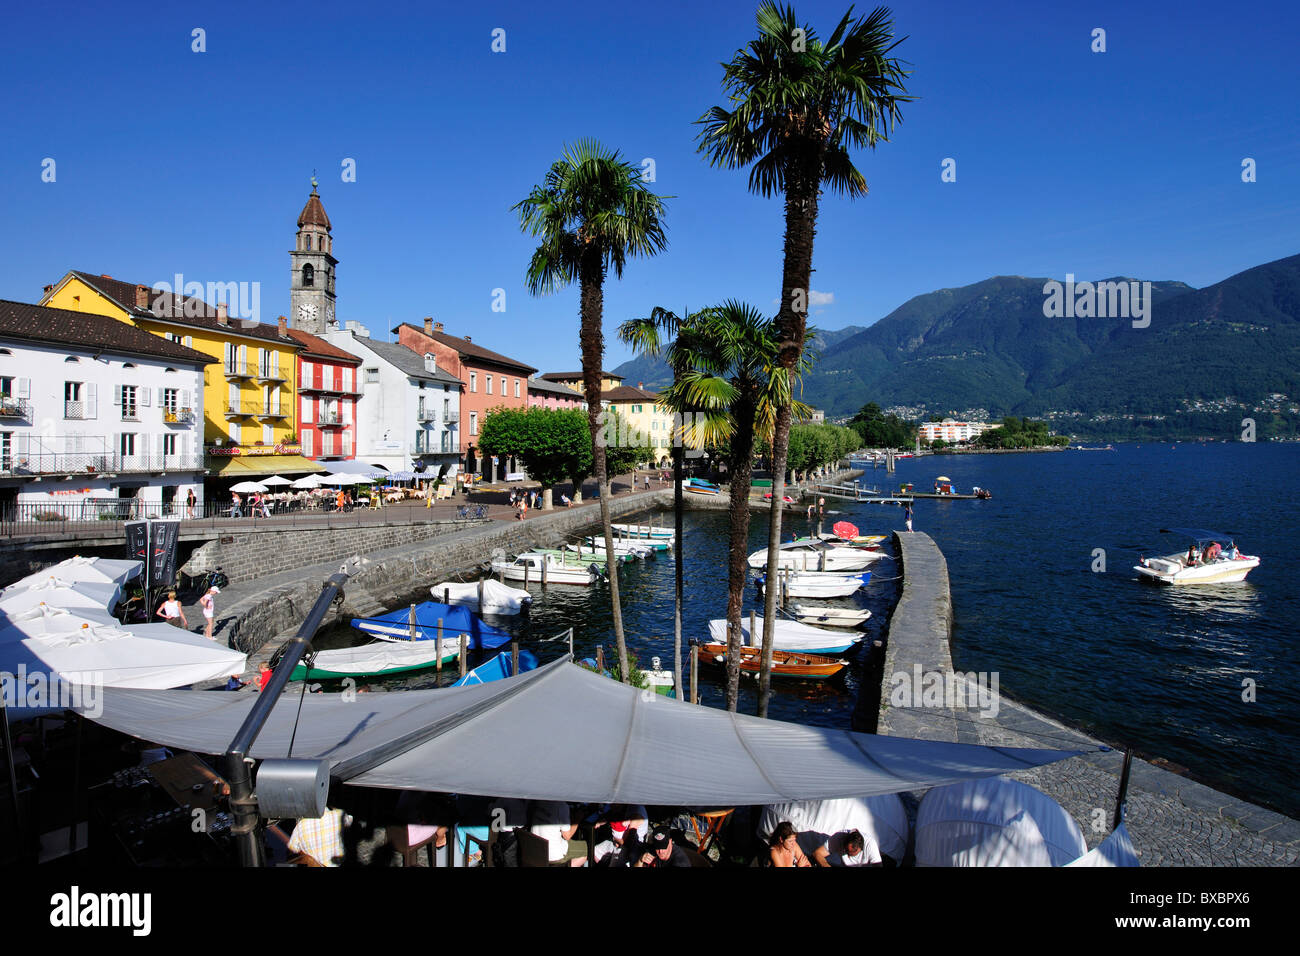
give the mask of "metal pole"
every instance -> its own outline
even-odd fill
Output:
[[[294,670],[336,598],[341,596],[349,575],[340,572],[330,576],[323,584],[321,593],[294,637],[285,647],[285,653],[224,755],[225,776],[230,787],[230,806],[235,819],[231,829],[231,835],[239,849],[241,864],[245,866],[263,866],[265,862],[262,842],[259,835],[260,821],[249,768],[246,758]]]
[[[76,851],[77,842],[76,838],[78,809],[78,792],[80,787],[83,726],[84,722],[80,714],[75,714],[76,727],[73,774],[73,783],[68,842],[68,855],[70,859]]]
[[[4,699],[4,694],[0,692],[0,721],[2,725],[7,762],[8,777],[13,804],[15,823],[15,834],[21,846],[25,847],[24,831],[13,753],[13,745],[6,703]]]
[[[1132,754],[1131,750],[1125,750],[1120,783],[1117,797],[1115,813],[1115,827],[1119,826],[1123,821],[1125,804],[1131,769]]]

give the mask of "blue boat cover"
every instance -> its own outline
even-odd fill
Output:
[[[418,640],[432,640],[438,637],[438,623],[441,618],[443,639],[457,640],[462,633],[467,635],[471,649],[491,649],[503,646],[511,640],[511,634],[483,622],[481,618],[467,608],[429,601],[416,605],[416,628]],[[352,626],[368,633],[404,640],[409,634],[409,609],[401,609],[371,618],[353,618]]]
[[[496,656],[475,668],[455,682],[452,686],[461,686],[483,684],[513,676],[513,662],[509,651],[502,651]],[[532,652],[521,648],[519,652],[521,674],[538,668],[538,660]]]

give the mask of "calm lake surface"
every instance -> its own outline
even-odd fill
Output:
[[[1288,556],[1300,529],[1290,487],[1300,466],[1300,446],[1279,444],[1117,445],[1115,451],[923,457],[899,462],[894,476],[869,468],[862,483],[887,489],[903,480],[927,491],[936,475],[950,476],[960,492],[979,484],[993,491],[992,501],[916,501],[914,527],[932,535],[948,559],[955,613],[953,661],[961,671],[998,671],[1001,692],[1108,741],[1186,767],[1199,779],[1300,817],[1300,701],[1296,589]],[[1186,540],[1158,531],[1170,527],[1206,528],[1233,534],[1243,551],[1263,560],[1244,583],[1179,589],[1142,585],[1132,570],[1139,556],[1186,551]],[[544,594],[538,586],[530,621],[518,632],[544,662],[561,653],[562,647],[537,640],[574,626],[577,657],[592,656],[598,643],[613,652],[607,587],[552,586]],[[622,566],[626,638],[644,667],[656,655],[672,669],[673,555]],[[689,512],[685,538],[685,637],[707,637],[707,621],[724,615],[726,595],[726,512]],[[856,652],[845,676],[827,684],[775,684],[771,716],[820,726],[853,727],[864,653]],[[856,598],[837,602],[871,608],[866,641],[879,636],[897,596],[897,561],[875,562],[872,581]],[[899,508],[829,500],[827,526],[844,517],[868,534],[902,529]],[[338,626],[317,640],[320,647],[366,642],[364,634]],[[722,683],[701,667],[704,704],[723,706]],[[749,548],[766,545],[766,516],[754,515]],[[742,712],[756,710],[755,682],[742,680]],[[388,688],[434,686],[431,674],[383,684]],[[746,612],[759,601],[752,584],[746,591]],[[809,523],[800,516],[792,527],[805,535]]]

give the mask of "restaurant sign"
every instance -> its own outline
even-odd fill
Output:
[[[271,446],[253,446],[247,447],[210,445],[205,448],[205,454],[216,457],[241,457],[275,455],[301,454],[301,446],[296,444],[282,444]]]

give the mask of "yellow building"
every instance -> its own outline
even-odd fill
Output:
[[[602,402],[606,408],[611,408],[617,411],[621,424],[625,424],[630,434],[638,434],[649,441],[650,445],[658,450],[655,457],[661,459],[668,456],[672,446],[673,414],[670,409],[660,403],[660,395],[638,387],[620,386],[602,392]]]
[[[538,376],[541,380],[565,386],[585,395],[585,386],[583,374],[580,370],[575,372],[557,372],[545,373]],[[619,388],[623,382],[622,377],[609,372],[601,371],[601,386],[603,392]]]
[[[158,288],[124,282],[108,276],[73,271],[45,290],[41,305],[103,315],[134,325],[220,360],[204,372],[204,438],[206,467],[210,475],[233,477],[324,471],[320,466],[301,456],[296,423],[296,356],[302,346],[290,336],[283,316],[277,326],[229,317],[225,305],[213,307],[201,298]],[[237,290],[226,288],[228,296]]]

